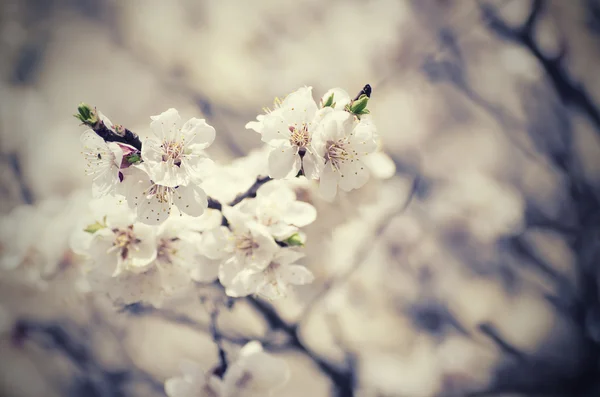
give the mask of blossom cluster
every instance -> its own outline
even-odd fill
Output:
[[[309,179],[319,180],[320,193],[327,200],[334,200],[338,187],[346,192],[362,187],[370,177],[363,158],[377,150],[377,133],[366,106],[369,95],[363,94],[353,102],[346,91],[338,88],[330,90],[321,98],[319,107],[312,97],[312,87],[304,87],[289,95],[282,102],[276,99],[273,110],[268,109],[266,114],[258,116],[256,121],[248,123],[245,127],[260,133],[262,141],[272,148],[269,155],[269,170],[270,176],[277,179],[296,176],[299,172]]]
[[[89,215],[71,239],[73,250],[85,258],[87,278],[92,288],[106,291],[114,300],[129,303],[145,300],[159,305],[164,297],[186,291],[196,283],[211,283],[218,280],[230,297],[242,297],[255,294],[272,300],[287,296],[290,286],[311,283],[314,278],[309,269],[297,263],[304,255],[305,233],[300,229],[315,221],[317,214],[314,206],[299,199],[294,188],[293,179],[318,180],[320,193],[327,202],[335,198],[338,189],[349,191],[364,186],[369,176],[364,158],[377,149],[377,133],[366,107],[371,88],[367,86],[354,101],[343,89],[333,89],[325,94],[318,105],[313,98],[311,87],[303,87],[276,103],[276,107],[246,126],[260,133],[269,150],[267,165],[269,177],[258,176],[250,190],[240,192],[235,200],[223,203],[206,195],[207,182],[222,174],[220,166],[210,160],[205,151],[215,141],[216,131],[203,119],[193,118],[184,123],[176,110],[172,108],[150,119],[151,136],[142,142],[138,136],[123,126],[114,124],[100,112],[82,103],[76,117],[91,128],[82,134],[83,154],[87,162],[86,172],[92,176],[92,194]],[[227,186],[227,178],[218,182]]]

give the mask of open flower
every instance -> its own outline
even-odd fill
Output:
[[[294,177],[302,169],[305,176],[310,179],[316,179],[318,175],[318,162],[311,144],[313,131],[317,126],[323,114],[333,109],[329,108],[319,110],[312,96],[312,87],[304,87],[287,96],[281,103],[276,102],[276,108],[265,115],[258,116],[257,121],[248,123],[245,128],[253,129],[262,135],[262,140],[273,148],[269,155],[269,175],[277,180],[287,177]]]
[[[125,203],[117,202],[118,198],[93,202],[91,206],[94,214],[94,220],[82,233],[92,235],[80,245],[80,253],[86,253],[91,260],[93,267],[103,274],[110,274],[116,276],[126,271],[137,273],[142,272],[155,260],[157,255],[155,230],[151,227],[134,221],[134,216]]]
[[[213,282],[218,276],[218,266],[206,258],[202,257],[199,249],[202,236],[195,229],[197,221],[193,218],[176,216],[170,218],[158,227],[157,238],[157,257],[155,263],[162,282],[162,288],[168,292],[172,292],[190,283],[192,279],[199,282]]]
[[[242,212],[237,208],[225,206],[221,209],[229,224],[229,228],[222,226],[203,233],[201,248],[201,253],[208,258],[220,261],[219,272],[219,280],[226,290],[240,271],[250,268],[259,271],[268,266],[279,247],[265,226],[258,223],[249,215]]]
[[[92,193],[95,198],[100,197],[114,192],[120,181],[119,176],[119,170],[123,157],[123,152],[121,148],[117,143],[111,142],[106,142],[92,130],[86,130],[81,137],[81,141],[84,147],[82,152],[86,161],[86,173],[93,176]]]
[[[241,348],[237,358],[226,371],[222,380],[212,374],[212,370],[206,371],[197,363],[187,360],[183,361],[180,366],[183,376],[167,379],[164,386],[167,396],[172,397],[268,397],[287,383],[289,379],[289,367],[285,361],[265,352],[259,342],[251,341]]]
[[[180,366],[183,376],[171,378],[166,380],[164,386],[165,392],[168,397],[222,397],[222,380],[216,376],[205,372],[197,363],[187,360],[182,362]]]
[[[279,358],[273,356],[264,351],[259,341],[251,341],[244,346],[240,351],[237,359],[229,368],[225,374],[223,380],[223,397],[268,397],[287,383],[289,379],[289,368],[286,362]]]
[[[137,213],[139,221],[151,225],[159,224],[165,221],[171,213],[172,206],[175,205],[182,212],[188,215],[196,217],[200,216],[208,206],[208,201],[207,196],[203,189],[195,184],[191,184],[186,186],[170,186],[162,185],[150,179],[150,177],[145,171],[146,167],[142,166],[130,167],[124,174],[124,182],[126,185],[125,193],[128,202],[131,207],[137,209]]]
[[[316,210],[311,204],[297,200],[295,192],[283,181],[274,180],[263,185],[257,190],[257,194],[255,199],[244,200],[239,206],[242,211],[251,215],[260,223],[266,226],[273,237],[280,241],[284,240],[297,232],[299,227],[303,227],[315,221],[316,217]]]
[[[315,134],[313,145],[318,155],[325,160],[320,175],[320,183],[319,190],[324,199],[331,201],[336,195],[338,186],[345,191],[349,191],[362,187],[367,181],[369,177],[368,166],[363,162],[363,158],[377,149],[375,126],[368,120],[357,121],[350,113],[336,110],[326,115]]]
[[[215,130],[202,119],[192,118],[182,125],[181,119],[176,109],[171,108],[157,116],[152,116],[151,128],[155,136],[146,140],[142,148],[142,157],[147,166],[152,179],[156,183],[163,186],[172,187],[186,185],[192,181],[199,181],[206,172],[205,168],[211,164],[210,160],[203,154],[203,150],[212,144],[215,138]]]
[[[310,283],[314,280],[314,275],[305,267],[294,263],[305,255],[290,248],[282,248],[277,252],[272,260],[267,267],[262,270],[251,268],[243,269],[236,274],[228,287],[228,293],[231,296],[246,296],[252,294],[257,294],[268,299],[279,299],[287,296],[290,285],[302,285]]]

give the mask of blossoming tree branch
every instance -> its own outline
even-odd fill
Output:
[[[88,128],[81,136],[87,172],[92,178],[92,199],[89,216],[71,239],[72,250],[85,258],[86,277],[91,289],[106,294],[117,303],[147,302],[159,306],[163,299],[198,284],[217,285],[231,299],[256,296],[269,300],[285,299],[293,286],[309,284],[315,280],[312,272],[301,264],[306,244],[310,244],[303,229],[315,221],[318,215],[315,207],[299,193],[311,188],[326,202],[333,202],[338,194],[362,188],[370,176],[366,158],[379,150],[379,138],[367,106],[372,90],[367,84],[354,98],[340,88],[330,89],[317,103],[313,98],[312,87],[302,87],[281,100],[276,99],[273,109],[268,109],[245,127],[258,133],[268,148],[268,175],[257,175],[254,183],[227,202],[206,193],[206,181],[218,177],[220,189],[235,189],[236,180],[208,157],[205,151],[214,141],[217,131],[203,119],[193,118],[183,122],[177,110],[171,108],[156,116],[151,116],[151,137],[144,139],[122,125],[114,124],[97,109],[81,103],[75,116]],[[213,338],[219,346],[220,364],[211,370],[202,369],[195,363],[184,363],[182,376],[168,380],[164,390],[171,397],[212,396],[266,396],[285,383],[289,373],[285,363],[265,352],[258,341],[251,341],[239,351],[237,360],[228,363],[220,344],[213,316]]]

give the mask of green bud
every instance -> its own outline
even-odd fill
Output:
[[[328,98],[326,101],[323,105],[324,109],[326,107],[334,107],[335,105],[333,101],[334,97],[334,93],[332,93]]]
[[[367,114],[370,112],[366,109],[368,102],[369,98],[367,95],[363,94],[356,100],[351,102],[352,103],[348,105],[348,111],[358,116],[363,114]]]
[[[296,233],[291,236],[285,240],[283,242],[287,244],[289,246],[299,246],[303,247],[304,243],[302,238],[299,233]]]
[[[135,152],[130,154],[125,157],[126,161],[130,164],[136,164],[140,162],[141,161],[141,157],[139,152]]]
[[[90,225],[89,225],[83,230],[88,233],[93,234],[99,230],[105,228],[106,226],[98,222],[95,223]]]
[[[98,121],[97,112],[88,105],[84,103],[80,103],[78,107],[78,113],[73,116],[78,119],[83,123],[87,125],[95,125]]]

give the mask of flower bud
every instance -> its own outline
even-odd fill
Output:
[[[88,105],[84,103],[80,103],[78,107],[78,113],[73,116],[77,118],[82,122],[87,125],[91,126],[95,125],[98,121],[98,116],[96,110],[92,108]]]
[[[362,94],[359,98],[353,101],[348,105],[346,110],[360,118],[360,115],[368,114],[370,113],[368,109],[366,109],[368,102],[369,98],[366,94]]]
[[[283,242],[288,246],[304,246],[304,240],[300,234],[296,233],[291,236],[285,240]]]

